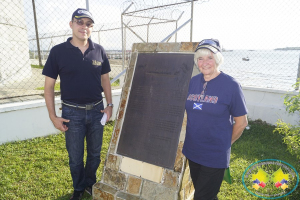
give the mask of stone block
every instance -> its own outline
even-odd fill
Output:
[[[189,199],[194,193],[194,187],[192,181],[189,181],[188,184],[185,185],[184,192],[184,199]]]
[[[136,51],[141,52],[155,52],[157,48],[157,44],[159,43],[135,43],[132,47],[132,52]]]
[[[170,188],[174,190],[176,190],[179,184],[179,173],[169,170],[165,169],[164,171],[162,185],[168,188]]]
[[[135,196],[127,193],[122,192],[118,192],[120,193],[117,193],[116,198],[116,200],[141,200],[141,199],[139,196]]]
[[[180,50],[178,51],[183,52],[194,52],[199,43],[200,42],[182,42],[181,45]]]
[[[179,52],[179,50],[181,46],[181,44],[179,43],[158,43],[157,50],[159,52]]]
[[[121,157],[116,155],[109,154],[106,161],[106,169],[108,168],[112,170],[118,171],[119,169],[120,164],[121,160]]]
[[[131,193],[129,194],[139,195],[140,193],[141,186],[142,182],[142,179],[137,177],[131,176],[129,174],[126,188],[126,192]]]
[[[128,68],[134,68],[137,58],[138,54],[138,52],[132,52],[131,55],[130,62]]]
[[[142,190],[141,197],[147,200],[173,200],[177,199],[178,195],[176,191],[165,187],[160,184],[157,184],[157,183],[145,180],[143,185]]]
[[[130,88],[131,84],[134,71],[134,68],[128,68],[126,74],[126,78],[125,79],[123,89],[125,87]]]
[[[179,142],[177,150],[175,162],[174,167],[174,171],[177,172],[181,172],[184,165],[185,158],[183,154],[182,155],[183,142]]]
[[[191,181],[190,172],[188,164],[188,161],[186,161],[186,165],[185,169],[183,173],[183,176],[181,184],[181,188],[182,190],[185,186],[186,185]]]
[[[127,179],[126,180],[126,175],[117,171],[106,168],[104,173],[104,177],[103,181],[107,184],[112,186],[113,187],[117,188],[119,190],[124,190],[125,188],[126,183]]]
[[[123,119],[125,109],[127,101],[128,94],[129,90],[129,87],[125,86],[123,86],[122,93],[122,95],[120,99],[119,109],[118,112],[117,119]],[[119,127],[121,127],[121,123],[120,126],[118,123]]]
[[[106,184],[99,182],[95,184],[94,183],[93,190],[93,200],[114,200],[114,195],[116,194],[117,190],[114,188]]]
[[[110,145],[109,152],[109,153],[114,154],[115,152],[116,146],[119,136],[120,132],[120,128],[116,126],[118,126],[118,123],[116,122],[114,131],[113,132],[113,133]]]

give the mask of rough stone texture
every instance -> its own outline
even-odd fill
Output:
[[[177,192],[168,188],[162,186],[162,185],[149,181],[145,180],[142,188],[142,192],[141,197],[147,200],[171,200],[176,199],[177,196]]]
[[[193,196],[194,190],[193,184],[190,176],[190,172],[187,160],[186,163],[182,180],[179,195],[179,199],[184,200],[189,199],[189,198],[192,194]]]
[[[138,52],[132,52],[130,60],[129,67],[127,68],[134,68],[138,54]]]
[[[117,190],[114,188],[106,184],[99,182],[93,186],[93,199],[96,200],[114,200],[114,195],[116,194]]]
[[[180,46],[181,48],[181,44],[179,43],[158,43],[157,50],[159,52],[179,52]]]
[[[110,144],[109,153],[114,154],[115,152],[117,141],[119,136],[120,130],[119,125],[120,127],[120,123],[117,122],[121,120],[117,120],[115,123],[115,127],[113,132],[112,139]]]
[[[131,85],[132,78],[134,70],[134,68],[128,68],[126,74],[126,79],[125,79],[123,88],[124,90],[124,86],[125,87],[129,88]]]
[[[159,43],[135,43],[134,45],[133,43],[132,52],[138,51],[139,52],[155,52],[157,47],[157,44]]]
[[[186,185],[184,190],[185,192],[185,196],[184,197],[185,199],[189,199],[190,196],[194,194],[194,187],[192,181],[189,181],[187,185]]]
[[[187,160],[186,162],[186,165],[183,176],[181,184],[181,188],[179,189],[183,189],[188,182],[189,182],[191,178],[190,177],[190,172]]]
[[[107,184],[112,186],[115,187],[120,190],[124,190],[125,189],[126,179],[126,175],[117,171],[112,170],[107,168],[105,168],[104,177],[103,181]]]
[[[112,170],[118,171],[119,169],[120,164],[121,160],[121,157],[116,155],[109,154],[106,161],[106,168],[108,168]]]
[[[179,180],[179,173],[169,170],[165,169],[164,172],[163,178],[163,182],[162,185],[168,188],[175,190],[177,189]]]
[[[191,43],[193,42],[182,42],[181,45],[181,47],[179,51],[182,52],[194,52],[199,43],[200,42],[195,43],[197,42]]]
[[[121,120],[122,119],[123,119],[125,108],[124,107],[120,107],[117,117],[117,119]],[[122,97],[121,96],[120,103],[122,105],[126,105],[126,99],[124,98],[125,94],[122,99]],[[126,93],[129,91],[127,90],[124,92]]]
[[[137,177],[131,176],[129,175],[127,184],[126,191],[127,192],[131,194],[138,195],[140,194],[140,190],[142,182],[142,179]]]
[[[184,155],[182,154],[183,142],[179,142],[177,151],[176,156],[174,167],[174,171],[177,172],[181,172],[182,170],[182,169],[185,159]]]
[[[122,192],[119,192],[116,197],[116,200],[140,200],[142,199],[138,196],[136,196]]]

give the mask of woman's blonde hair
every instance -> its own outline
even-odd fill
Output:
[[[216,63],[217,68],[223,64],[224,60],[224,58],[222,54],[220,53],[222,52],[217,52],[216,54],[212,53],[209,49],[202,48],[198,50],[194,53],[194,61],[196,65],[197,66],[198,66],[197,63],[197,59],[200,57],[207,56],[211,54],[211,52]]]

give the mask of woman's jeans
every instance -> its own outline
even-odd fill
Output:
[[[102,144],[103,132],[103,127],[100,122],[103,115],[100,111],[104,109],[102,102],[89,110],[71,107],[62,104],[62,117],[65,119],[71,120],[67,123],[65,123],[69,129],[65,132],[66,146],[69,156],[69,163],[73,184],[74,190],[78,191],[82,191],[88,186],[92,186],[96,181],[96,172],[99,166],[100,162],[100,153]],[[86,137],[87,156],[86,161],[86,165],[84,166],[83,158],[84,156],[84,140]]]

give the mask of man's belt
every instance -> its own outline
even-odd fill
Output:
[[[77,104],[69,103],[69,102],[67,103],[63,101],[62,100],[62,104],[64,104],[64,105],[72,107],[77,108],[88,110],[94,109],[92,108],[94,107],[102,102],[102,100],[100,101],[95,103],[83,105],[81,104]]]

